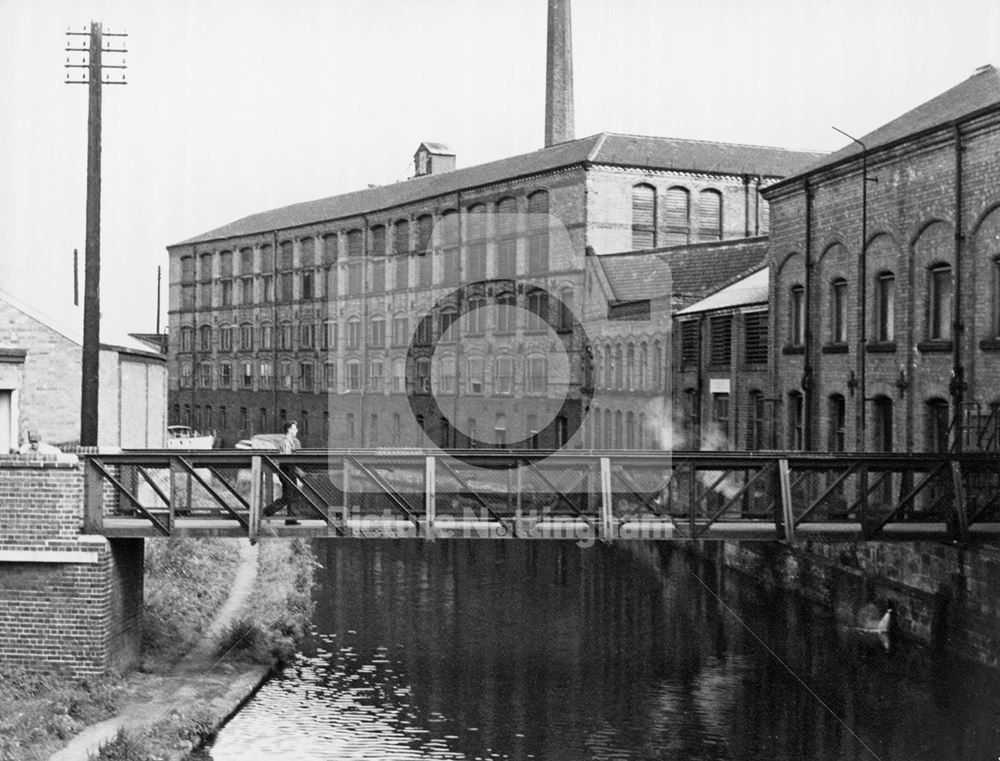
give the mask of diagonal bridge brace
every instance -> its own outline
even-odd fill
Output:
[[[172,458],[208,492],[210,496],[244,528],[249,530],[249,523],[247,519],[241,515],[226,502],[222,497],[196,470],[184,457],[176,456]],[[237,496],[241,501],[249,510],[249,505],[238,495]],[[228,487],[230,485],[223,479],[219,479]],[[210,472],[217,476],[211,467]]]
[[[694,539],[699,538],[706,533],[715,522],[722,515],[748,492],[751,486],[766,476],[770,476],[777,467],[777,461],[769,461],[759,470],[730,498],[724,503],[722,507],[715,511],[692,537]],[[722,481],[722,477],[715,482],[715,486]],[[699,499],[697,504],[703,500]],[[693,510],[696,505],[692,505]]]
[[[317,496],[319,496],[315,489],[311,487],[308,483],[301,479],[302,472],[298,467],[294,467],[296,478],[289,477],[269,456],[261,455],[261,461],[277,475],[282,485],[283,490],[287,488],[299,495],[324,522],[330,523],[329,519],[325,512],[310,495],[303,490],[296,481],[298,479]],[[265,506],[261,511],[261,515],[267,515],[267,510],[280,502],[283,497]]]
[[[345,457],[345,462],[350,462],[364,475],[371,479],[400,510],[419,530],[421,525],[419,519],[407,502],[400,497],[386,480],[375,471],[364,464],[357,457],[348,455],[350,456]]]
[[[105,479],[114,487],[117,492],[131,502],[139,513],[144,517],[149,520],[156,529],[165,536],[170,536],[170,529],[166,526],[139,502],[136,497],[95,458],[89,458],[90,463],[101,475]]]

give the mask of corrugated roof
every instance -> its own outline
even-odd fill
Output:
[[[762,266],[767,256],[767,237],[738,239],[622,254],[597,256],[616,301],[637,301],[666,295],[668,287],[675,308],[684,307],[695,302],[714,290],[727,285]]]
[[[1000,103],[1000,74],[991,64],[980,68],[970,77],[943,93],[922,104],[860,138],[869,151],[931,128],[948,124],[981,110]],[[862,148],[852,141],[843,148],[829,155],[802,171],[800,175],[805,175],[854,155],[860,155]]]
[[[775,178],[798,172],[821,154],[790,151],[784,149],[680,139],[601,133],[496,161],[439,174],[432,174],[389,185],[370,188],[257,213],[172,245],[184,245],[279,230],[368,213],[466,189],[492,184],[525,175],[548,172],[559,168],[591,162],[654,169],[726,174],[752,174]]]
[[[719,290],[705,298],[677,312],[678,315],[690,314],[723,309],[728,309],[768,302],[769,269],[765,267]]]

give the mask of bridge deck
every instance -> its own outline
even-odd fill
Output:
[[[572,539],[582,541],[703,539],[849,541],[939,539],[966,541],[1000,538],[1000,458],[994,455],[876,454],[814,454],[798,452],[598,452],[476,451],[453,453],[417,450],[307,451],[285,456],[251,451],[191,451],[161,450],[86,457],[85,531],[111,537],[168,536],[319,536],[340,537]]]

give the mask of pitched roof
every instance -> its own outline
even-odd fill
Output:
[[[596,256],[612,291],[613,298],[618,301],[637,301],[665,295],[668,288],[674,308],[684,307],[697,301],[712,291],[727,285],[762,266],[767,256],[767,237],[756,237],[697,244],[655,250]]]
[[[939,95],[896,118],[860,138],[869,152],[875,149],[931,128],[948,124],[961,119],[989,107],[1000,104],[1000,73],[991,65],[985,65],[976,70],[972,76]],[[802,176],[861,153],[861,147],[852,142],[843,148],[825,157],[801,172]]]
[[[62,336],[78,346],[83,346],[82,327],[82,308],[72,307],[65,315],[71,319],[71,325],[40,310],[6,291],[0,290],[0,299],[30,318]],[[158,352],[151,351],[149,346],[130,336],[107,332],[106,326],[101,325],[102,338],[99,349],[146,356],[164,361],[166,357]]]
[[[426,175],[389,185],[375,187],[256,213],[172,245],[184,245],[290,228],[368,213],[450,193],[589,162],[642,168],[724,174],[753,174],[772,178],[783,177],[800,170],[821,154],[765,147],[669,138],[601,133],[488,163],[437,174]]]
[[[447,144],[438,142],[429,142],[425,141],[419,145],[426,148],[428,152],[432,154],[455,155],[454,153]]]
[[[769,269],[764,267],[749,275],[741,278],[735,282],[718,290],[705,298],[679,311],[675,314],[682,315],[767,303],[768,299]]]

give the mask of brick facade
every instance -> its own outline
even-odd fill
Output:
[[[35,670],[83,676],[111,668],[124,671],[137,664],[141,646],[140,629],[142,605],[143,539],[112,540],[81,535],[83,479],[81,465],[47,458],[0,457],[0,666],[20,666]]]

